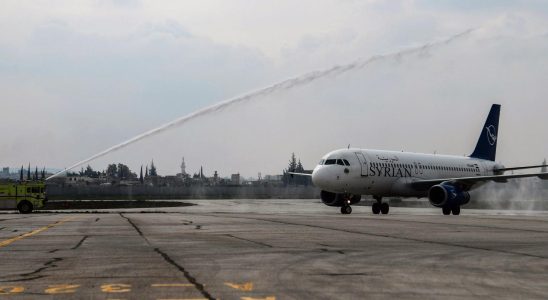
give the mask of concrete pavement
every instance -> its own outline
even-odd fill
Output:
[[[341,215],[338,210],[310,200],[199,200],[196,206],[160,209],[109,210],[104,213],[65,213],[53,212],[27,215],[0,213],[0,298],[27,299],[43,298],[122,299],[279,299],[446,298],[455,299],[487,297],[513,299],[517,298],[544,299],[548,297],[548,214],[500,211],[481,211],[463,210],[461,216],[444,216],[436,209],[391,208],[391,215],[372,216],[369,207],[355,207],[352,215]]]

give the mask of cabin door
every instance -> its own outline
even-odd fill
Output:
[[[355,152],[355,153],[360,164],[361,170],[361,176],[368,176],[367,159],[366,161],[365,155],[361,152]]]

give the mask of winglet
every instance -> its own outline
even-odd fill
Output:
[[[498,133],[499,118],[501,105],[497,104],[493,104],[490,111],[479,138],[474,151],[470,156],[470,157],[488,160],[495,162]]]

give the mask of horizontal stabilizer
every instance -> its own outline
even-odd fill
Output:
[[[494,171],[503,171],[520,170],[524,169],[541,168],[548,167],[548,165],[536,165],[532,166],[524,166],[516,167],[502,168],[494,169]]]

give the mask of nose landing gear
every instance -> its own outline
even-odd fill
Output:
[[[372,208],[372,210],[373,214],[377,214],[381,213],[384,214],[388,214],[389,210],[389,204],[385,202],[382,202],[382,197],[378,196],[374,196],[374,199],[378,202],[373,203]]]
[[[352,210],[351,206],[349,205],[343,205],[341,208],[341,213],[344,214],[351,214]]]

